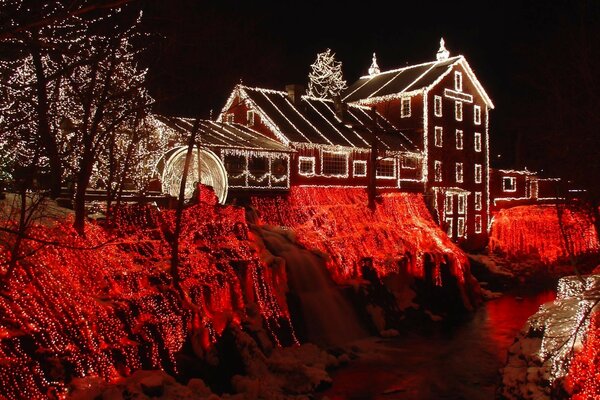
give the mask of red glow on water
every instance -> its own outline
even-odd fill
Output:
[[[421,278],[425,277],[427,260],[433,265],[432,278],[437,285],[442,285],[441,265],[445,263],[462,286],[470,275],[467,257],[433,221],[421,194],[413,193],[394,193],[384,194],[374,213],[367,206],[367,195],[365,189],[300,187],[293,187],[287,197],[253,197],[253,205],[259,210],[263,223],[286,226],[292,229],[300,243],[311,249],[316,249],[328,255],[328,266],[335,280],[341,282],[360,276],[360,266],[363,258],[372,258],[375,269],[380,276],[397,271],[403,264],[411,275]]]
[[[590,325],[584,344],[583,349],[574,356],[566,381],[567,388],[572,395],[571,399],[576,400],[588,400],[600,398],[600,312],[595,312],[591,318]]]
[[[247,303],[255,303],[265,321],[271,326],[289,320],[283,293],[277,293],[286,271],[272,271],[259,260],[255,243],[249,242],[244,210],[203,203],[184,210],[181,244],[182,286],[200,311],[195,321],[173,289],[169,268],[170,247],[167,240],[174,223],[173,212],[159,212],[148,207],[122,210],[118,215],[117,227],[112,234],[95,225],[88,225],[85,239],[78,237],[66,221],[53,227],[35,226],[30,235],[75,246],[92,247],[111,241],[107,246],[85,251],[56,246],[43,246],[28,240],[22,253],[35,252],[22,260],[14,276],[9,280],[0,297],[0,397],[10,399],[43,399],[53,392],[61,396],[65,393],[65,382],[70,377],[96,376],[112,380],[141,368],[177,371],[174,354],[179,351],[193,328],[202,345],[207,347],[214,343],[228,323],[239,324],[244,316]],[[6,259],[7,248],[1,247],[0,258]]]
[[[555,206],[520,206],[501,210],[494,218],[490,234],[490,249],[501,252],[513,257],[517,257],[525,255],[532,255],[539,258],[543,263],[551,263],[568,256],[565,245],[565,241],[561,232],[557,215],[557,210]],[[588,219],[582,214],[564,210],[563,222],[567,239],[567,245],[572,247],[572,252],[576,255],[591,252],[598,251],[600,247],[594,227]]]

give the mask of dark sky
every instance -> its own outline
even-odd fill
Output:
[[[420,1],[369,2],[285,1],[278,2],[223,0],[216,1],[182,0],[177,1],[151,0],[146,2],[145,19],[149,28],[156,33],[149,63],[152,93],[157,101],[157,110],[167,114],[209,117],[210,110],[217,114],[236,83],[282,90],[287,83],[306,83],[310,65],[318,53],[330,47],[342,63],[345,77],[349,84],[367,71],[374,50],[382,70],[434,60],[442,35],[451,54],[464,54],[496,106],[491,115],[492,155],[501,166],[513,163],[518,134],[526,129],[521,122],[524,104],[529,110],[539,94],[530,83],[540,67],[541,52],[548,53],[553,48],[548,44],[560,34],[561,27],[577,15],[571,2],[522,1],[432,2]]]

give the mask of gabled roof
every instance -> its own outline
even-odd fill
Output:
[[[218,147],[285,152],[293,152],[290,148],[260,133],[245,126],[237,124],[228,124],[206,120],[200,120],[199,129],[197,136],[201,144],[211,147]],[[186,118],[174,117],[169,117],[157,115],[156,118],[161,122],[170,128],[178,132],[186,134],[192,130],[195,120]]]
[[[493,103],[481,85],[464,57],[460,55],[443,60],[414,65],[362,77],[348,88],[343,95],[343,100],[352,103],[366,103],[404,94],[409,95],[421,91],[430,89],[442,80],[452,69],[455,65],[460,64],[464,69],[488,107],[494,108]]]
[[[370,148],[369,133],[374,129],[369,107],[356,105],[348,105],[346,113],[347,119],[343,122],[337,115],[334,102],[331,100],[302,96],[300,103],[296,105],[289,100],[287,92],[255,88],[238,85],[225,106],[219,120],[224,120],[224,113],[231,109],[234,100],[238,95],[240,100],[248,102],[250,107],[258,113],[263,123],[269,127],[284,144],[300,143],[365,148]],[[378,115],[378,139],[383,149],[395,151],[417,151],[416,146],[404,135],[382,117]]]

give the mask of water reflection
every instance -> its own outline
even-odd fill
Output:
[[[472,318],[457,324],[440,324],[435,329],[404,334],[396,339],[387,341],[372,339],[359,344],[365,350],[360,359],[334,373],[334,384],[325,394],[330,400],[347,399],[448,399],[488,400],[494,398],[498,379],[498,369],[504,364],[507,349],[529,316],[536,312],[540,304],[554,299],[554,292],[548,291],[531,295],[507,295],[488,302],[475,312]]]

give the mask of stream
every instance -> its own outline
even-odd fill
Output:
[[[402,333],[397,338],[389,339],[370,338],[356,343],[360,357],[332,373],[334,383],[321,397],[331,400],[352,399],[425,399],[429,400],[442,399],[490,400],[495,398],[495,391],[500,378],[498,371],[504,364],[509,347],[529,316],[535,313],[540,305],[555,298],[554,290],[530,294],[520,293],[508,294],[485,303],[467,320],[456,323],[440,323],[431,327]]]

